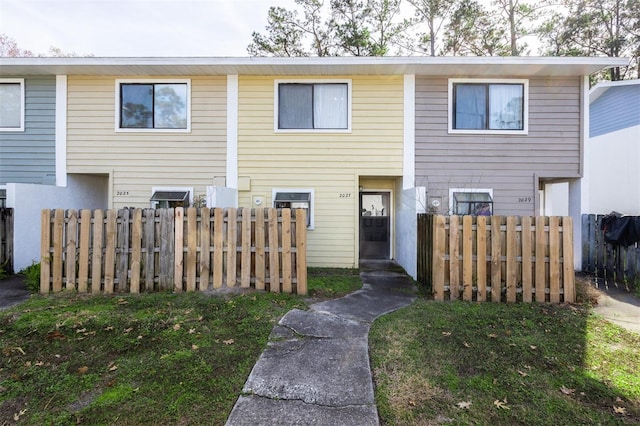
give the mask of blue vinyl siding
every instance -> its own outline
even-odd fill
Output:
[[[608,89],[590,105],[590,138],[631,127],[640,125],[640,84],[635,84],[607,88]]]
[[[0,132],[0,184],[13,183],[53,183],[55,175],[55,106],[56,84],[55,77],[48,77],[28,77],[24,79],[25,87],[25,130],[21,132]]]

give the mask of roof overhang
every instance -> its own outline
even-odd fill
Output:
[[[96,57],[50,58],[33,57],[23,58],[0,58],[0,76],[71,75],[98,75],[121,76],[139,75],[152,76],[247,75],[398,75],[407,74],[454,77],[477,76],[483,77],[500,76],[526,77],[545,76],[556,76],[561,77],[583,75],[589,75],[604,69],[629,65],[628,58],[594,57],[443,57],[308,57],[286,58],[259,57],[243,58],[187,57],[118,57],[100,58]]]
[[[640,85],[640,79],[631,80],[611,81],[601,82],[595,85],[589,92],[589,100],[591,104],[602,95],[609,89],[614,87],[631,86]]]

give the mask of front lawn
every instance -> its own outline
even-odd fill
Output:
[[[640,336],[611,324],[580,307],[536,304],[506,304],[455,302],[438,303],[421,299],[409,307],[379,319],[375,322],[370,335],[370,348],[378,408],[383,424],[394,425],[535,425],[640,424]]]

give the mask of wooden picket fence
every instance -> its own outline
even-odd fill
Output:
[[[41,293],[59,292],[65,290],[94,293],[173,291],[178,292],[230,288],[254,289],[299,294],[307,294],[306,229],[305,211],[301,209],[186,208],[169,209],[75,210],[43,210],[41,214]]]
[[[5,272],[9,273],[13,272],[13,214],[14,210],[11,208],[0,207],[0,266]]]
[[[582,214],[582,271],[595,274],[596,276],[605,280],[605,284],[614,283],[631,286],[637,288],[640,284],[640,243],[636,243],[626,247],[609,243],[604,240],[604,232],[601,228],[601,222],[606,215]]]
[[[418,281],[427,292],[433,292],[435,300],[453,300],[505,302],[546,302],[555,303],[575,301],[575,275],[573,261],[573,230],[571,217],[444,216],[423,214],[418,217]]]

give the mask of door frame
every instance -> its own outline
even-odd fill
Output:
[[[394,189],[374,187],[376,188],[363,188],[358,191],[356,214],[357,213],[356,219],[357,237],[355,242],[358,262],[360,259],[360,217],[361,213],[360,208],[361,198],[361,194],[366,193],[389,193],[389,251],[389,260],[393,259],[395,254],[395,210]]]

